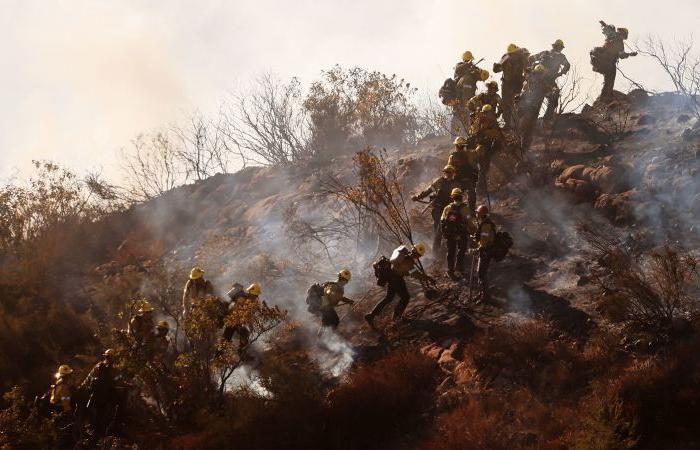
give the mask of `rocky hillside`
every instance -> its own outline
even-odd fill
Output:
[[[348,206],[324,191],[324,184],[330,173],[349,180],[352,176],[352,155],[298,167],[251,167],[180,188],[110,218],[104,225],[114,246],[92,270],[79,276],[76,302],[90,304],[105,296],[95,295],[123,282],[149,278],[149,272],[165,270],[174,288],[184,285],[190,266],[201,265],[221,296],[235,283],[262,282],[265,301],[284,307],[302,330],[316,360],[337,385],[364,363],[371,363],[399,348],[416,348],[439,366],[437,388],[425,393],[430,399],[425,430],[411,430],[387,444],[392,448],[561,448],[577,441],[585,448],[613,448],[606,445],[653,447],[671,438],[662,430],[667,424],[638,411],[651,406],[666,415],[673,408],[649,399],[657,385],[641,393],[630,390],[638,378],[671,376],[658,370],[664,363],[656,354],[665,344],[643,333],[629,333],[601,307],[600,264],[578,230],[582,223],[638,255],[669,244],[698,249],[697,219],[700,214],[700,183],[697,177],[700,136],[696,119],[676,95],[647,96],[637,91],[628,96],[617,93],[613,104],[586,106],[580,114],[567,114],[541,126],[519,176],[507,179],[495,169],[490,180],[494,222],[512,234],[516,243],[508,258],[492,267],[493,301],[485,305],[471,302],[468,280],[453,282],[445,276],[445,262],[429,253],[425,260],[428,273],[438,281],[440,296],[428,300],[418,284],[409,286],[413,297],[406,312],[408,321],[393,325],[387,316],[378,320],[378,330],[370,330],[361,318],[384,293],[374,282],[370,261],[390,247],[378,241],[359,247],[351,235],[343,237],[331,222]],[[338,336],[314,338],[319,324],[305,310],[305,291],[310,283],[330,279],[339,268],[348,266],[355,275],[347,294],[358,302],[342,312]],[[450,138],[433,138],[411,148],[389,149],[387,158],[396,165],[405,192],[416,192],[438,174],[451,150]],[[430,242],[430,217],[415,203],[411,218],[420,240]],[[685,442],[700,442],[683,421],[672,424]],[[693,389],[687,408],[693,411],[700,396]],[[571,428],[574,417],[588,425]],[[679,329],[692,326],[690,317]]]

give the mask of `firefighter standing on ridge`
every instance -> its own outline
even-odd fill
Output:
[[[605,44],[601,47],[595,47],[590,53],[591,64],[594,71],[600,73],[604,76],[604,84],[599,98],[603,101],[612,98],[614,87],[617,70],[617,62],[621,59],[636,56],[638,52],[633,52],[629,53],[625,52],[624,42],[630,34],[626,28],[618,28],[601,20],[600,22],[605,39]]]
[[[560,91],[556,83],[557,78],[569,72],[571,66],[565,55],[562,52],[565,47],[562,39],[557,39],[552,45],[551,50],[546,50],[529,57],[529,64],[533,67],[541,63],[545,69],[545,75],[548,87],[544,93],[544,97],[547,101],[547,107],[543,116],[545,120],[551,119],[556,111],[559,103]],[[539,112],[539,106],[536,111]]]
[[[442,234],[440,230],[440,220],[443,210],[450,201],[450,194],[454,188],[458,186],[458,182],[455,179],[456,169],[450,165],[446,165],[443,169],[443,175],[432,182],[430,186],[417,195],[412,196],[412,201],[419,201],[430,195],[430,199],[431,214],[433,221],[433,230],[434,234],[433,247],[433,252],[437,252],[440,248],[442,238]]]
[[[502,72],[503,74],[501,81],[501,94],[502,98],[500,111],[508,128],[513,128],[517,122],[514,109],[515,101],[516,97],[521,94],[525,80],[528,65],[529,51],[525,48],[520,48],[516,45],[511,43],[507,46],[507,51],[498,63],[494,63],[493,70],[496,73]]]

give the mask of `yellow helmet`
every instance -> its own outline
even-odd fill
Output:
[[[473,61],[474,58],[472,52],[470,51],[465,51],[462,56],[462,60],[465,62],[469,62]]]
[[[202,278],[204,274],[204,270],[199,267],[195,267],[191,269],[191,270],[189,278],[192,280],[194,280]]]
[[[557,39],[552,45],[553,48],[557,48],[561,49],[565,48],[564,43],[561,39]]]
[[[246,289],[246,293],[250,295],[256,296],[260,296],[262,292],[262,289],[259,283],[253,283]]]
[[[507,53],[513,53],[518,50],[518,46],[512,43],[508,45],[507,49]]]
[[[342,269],[342,270],[338,272],[338,277],[344,280],[349,282],[351,279],[352,275],[350,270],[348,269]]]
[[[162,329],[169,329],[170,327],[169,322],[165,320],[161,320],[163,321],[159,321],[157,325],[157,328]]]
[[[456,146],[463,146],[467,145],[467,141],[464,137],[460,136],[457,136],[454,141],[453,144]]]
[[[489,78],[490,74],[488,70],[484,69],[480,69],[480,77],[481,81],[485,81]]]
[[[538,64],[534,67],[533,71],[537,73],[544,72],[545,70],[545,66],[542,64]]]
[[[413,248],[414,250],[419,256],[423,256],[425,254],[426,250],[426,249],[425,245],[421,243],[416,243]]]
[[[103,352],[103,356],[106,357],[111,357],[115,356],[115,352],[112,348],[108,348]]]
[[[443,172],[456,173],[456,170],[454,166],[450,165],[446,165],[443,169]]]
[[[481,111],[483,113],[489,112],[493,109],[491,104],[486,104],[482,106]]]
[[[153,312],[154,310],[153,306],[148,302],[147,301],[143,303],[139,309],[138,312],[141,313]]]
[[[59,366],[55,375],[55,378],[57,378],[73,373],[73,369],[68,365],[64,364]]]
[[[460,197],[464,194],[463,193],[462,189],[458,188],[453,188],[450,195],[452,197]]]

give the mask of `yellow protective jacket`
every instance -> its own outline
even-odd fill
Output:
[[[473,150],[457,150],[450,154],[448,161],[448,165],[452,165],[456,170],[455,180],[467,180],[476,181],[478,178],[478,160],[479,160],[477,152]]]
[[[467,104],[468,110],[474,113],[480,111],[483,106],[487,104],[491,105],[493,109],[496,113],[498,115],[500,111],[501,103],[501,97],[496,93],[483,92],[471,98]]]
[[[52,388],[50,399],[50,403],[55,406],[59,406],[63,412],[68,412],[72,411],[72,395],[73,387],[64,377],[60,377]]]
[[[488,218],[482,220],[477,220],[473,221],[472,228],[475,228],[475,241],[477,242],[480,249],[482,248],[486,249],[490,248],[493,244],[495,239],[496,231],[496,225]]]
[[[207,280],[202,279],[196,280],[189,279],[184,288],[182,303],[184,316],[187,317],[191,309],[193,303],[200,299],[204,298],[207,296],[213,295],[213,285]]]
[[[324,294],[321,300],[321,307],[335,307],[342,303],[346,303],[348,299],[344,298],[344,286],[337,282],[327,282],[324,287]]]

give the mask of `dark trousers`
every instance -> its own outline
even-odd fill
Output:
[[[546,121],[552,118],[557,110],[559,103],[560,95],[560,91],[558,87],[554,86],[549,93],[546,94],[547,106],[543,117]]]
[[[485,296],[488,292],[488,272],[490,265],[492,257],[490,251],[483,248],[479,250],[479,256],[477,272],[481,290]]]
[[[392,271],[387,284],[387,290],[385,298],[376,304],[370,313],[371,316],[377,316],[383,309],[386,306],[393,301],[397,294],[399,297],[399,301],[395,308],[393,316],[395,319],[401,317],[410,300],[410,296],[404,278]]]
[[[335,329],[338,327],[340,319],[337,313],[333,307],[321,307],[321,323],[323,327],[329,327]]]
[[[604,82],[602,90],[600,97],[602,99],[607,99],[612,97],[616,76],[617,71],[615,65],[609,69],[603,74],[604,78]]]
[[[465,256],[468,246],[468,240],[465,235],[460,237],[447,238],[447,259],[448,269],[451,273],[456,270],[462,272],[464,271],[464,264]]]
[[[437,252],[440,248],[442,239],[441,222],[441,216],[445,205],[437,205],[432,209],[433,229],[434,234],[433,247],[433,252]]]
[[[238,334],[241,348],[247,345],[249,340],[250,332],[246,327],[240,325],[238,326],[225,326],[222,338],[230,342],[236,333]]]
[[[467,196],[467,203],[470,211],[473,213],[475,212],[476,204],[476,181],[469,179],[456,179],[460,187]]]
[[[502,96],[501,107],[502,115],[508,128],[513,128],[517,122],[514,107],[515,97],[521,93],[523,85],[523,80],[517,80],[513,81],[502,81]]]

